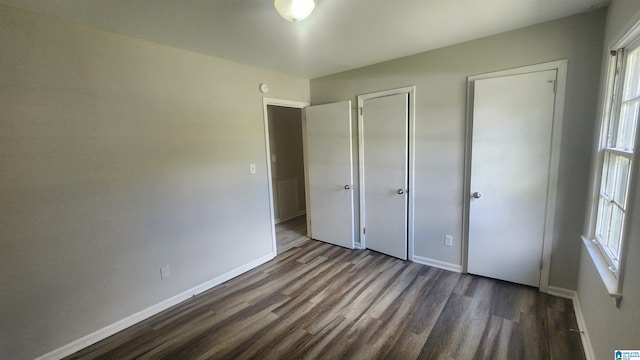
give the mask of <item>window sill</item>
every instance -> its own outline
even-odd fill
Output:
[[[603,257],[595,244],[584,236],[582,236],[582,241],[588,252],[603,282],[607,289],[609,296],[613,298],[618,307],[623,294],[619,290],[619,283],[617,278],[612,274],[606,261]]]

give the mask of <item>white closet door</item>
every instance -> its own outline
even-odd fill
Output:
[[[485,276],[533,286],[539,286],[547,200],[555,92],[556,70],[550,70],[474,81],[473,130],[471,176],[471,198],[469,220],[468,272]]]
[[[351,101],[306,107],[306,141],[308,177],[310,232],[311,238],[349,248],[354,248],[353,172],[351,118]]]
[[[363,225],[365,229],[364,240],[367,248],[403,259],[407,259],[407,230],[408,196],[407,198],[408,178],[408,93],[364,100],[361,135],[363,154],[362,174],[364,181],[364,187],[360,193],[364,196]]]

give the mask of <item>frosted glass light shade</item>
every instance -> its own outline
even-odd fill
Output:
[[[315,7],[315,0],[274,0],[274,6],[279,14],[285,19],[289,21],[300,21],[306,19],[311,13]]]

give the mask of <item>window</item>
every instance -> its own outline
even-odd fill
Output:
[[[640,111],[640,47],[637,43],[632,46],[627,46],[611,52],[607,94],[607,100],[600,132],[600,142],[597,154],[598,163],[595,186],[597,190],[593,207],[595,217],[591,224],[590,237],[584,240],[612,297],[619,299],[621,295],[619,282],[624,252],[625,232],[629,203],[629,194],[632,186],[631,178],[636,147],[636,136]]]
[[[612,271],[616,274],[619,270],[625,220],[627,211],[627,202],[630,179],[630,172],[633,162],[635,138],[640,100],[640,46],[626,55],[622,49],[615,52],[615,72],[614,89],[609,113],[608,124],[602,127],[601,143],[601,156],[603,156],[595,235],[599,249],[607,259]],[[615,86],[621,79],[623,83]]]

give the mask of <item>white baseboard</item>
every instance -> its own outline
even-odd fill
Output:
[[[576,291],[566,289],[552,286],[548,286],[548,294],[572,300],[578,327],[581,332],[581,338],[585,354],[587,360],[596,360],[595,354],[590,340],[581,308],[578,296]]]
[[[275,219],[274,222],[276,224],[289,220],[302,215],[306,214],[306,210],[302,210],[300,211],[299,211],[293,215],[283,219]]]
[[[194,296],[246,272],[274,258],[273,253],[252,261],[206,282],[181,293],[143,310],[96,331],[48,353],[36,358],[38,360],[61,359],[100,341],[175,305]]]
[[[548,289],[547,294],[559,297],[573,300],[576,296],[576,292],[575,291],[562,288],[553,286],[548,286]]]
[[[462,272],[462,266],[460,265],[454,264],[433,259],[418,256],[414,255],[413,260],[414,262],[449,271],[460,273]]]
[[[584,319],[579,300],[576,292],[573,299],[574,309],[579,329],[582,331],[581,336],[586,358],[588,360],[596,360],[596,358],[589,335],[587,330],[586,323]]]

